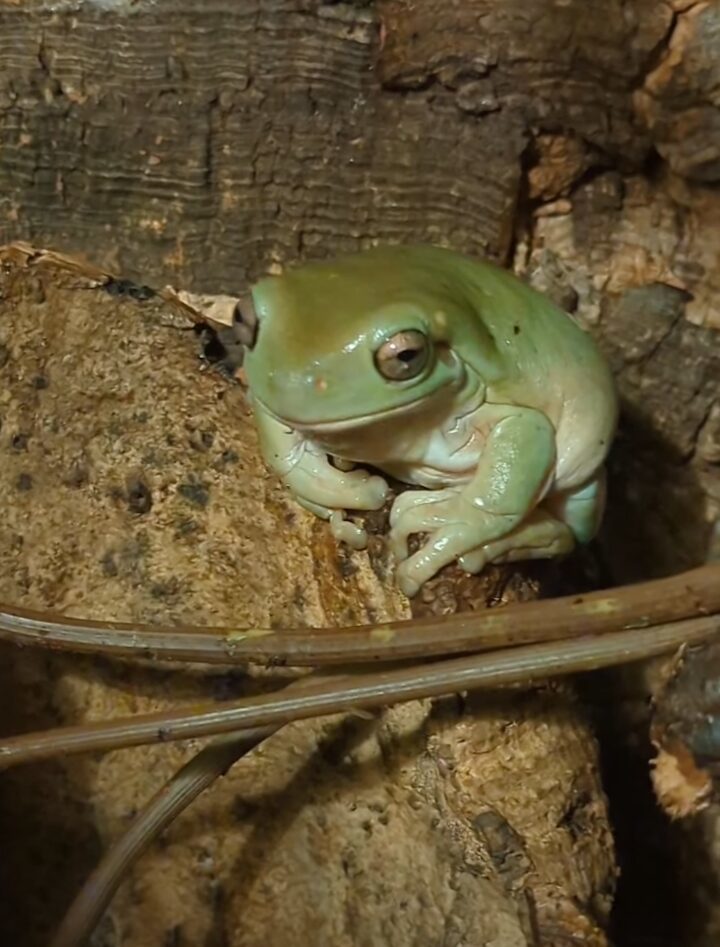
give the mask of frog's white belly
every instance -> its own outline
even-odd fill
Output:
[[[425,415],[338,433],[318,443],[330,454],[360,464],[370,464],[405,483],[431,489],[438,489],[468,482],[475,472],[491,431],[502,420],[516,411],[515,406],[474,403],[460,414],[456,410],[430,420]],[[557,456],[554,475],[547,485],[548,493],[577,488],[601,468],[611,436],[612,417],[609,413],[580,411],[573,402],[569,404],[560,401],[554,405],[547,405],[545,412],[555,427]]]
[[[381,465],[383,470],[400,481],[410,484],[432,489],[468,482],[476,470],[488,433],[480,427],[473,427],[469,418],[457,422],[456,426],[448,430],[439,429],[432,432],[420,442],[410,459],[387,461]]]
[[[428,417],[404,418],[400,424],[394,420],[392,430],[384,423],[323,439],[321,446],[331,454],[356,463],[373,465],[404,483],[435,489],[467,482],[472,478],[492,427],[514,410],[507,406],[474,405],[460,415],[456,411],[434,419],[436,424],[428,424]]]

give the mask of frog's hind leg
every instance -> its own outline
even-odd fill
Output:
[[[459,564],[467,573],[478,573],[490,562],[503,563],[533,559],[551,558],[571,552],[575,545],[575,538],[570,527],[541,507],[532,512],[518,527],[501,538],[476,549],[459,558]]]
[[[542,506],[568,526],[579,544],[587,544],[594,538],[598,531],[605,508],[606,492],[606,475],[603,468],[596,476],[579,487],[549,496]]]
[[[458,564],[469,573],[479,573],[488,562],[498,563],[555,557],[571,552],[576,543],[584,544],[593,539],[599,527],[605,504],[605,472],[578,488],[549,496],[514,530],[502,537],[461,557]]]

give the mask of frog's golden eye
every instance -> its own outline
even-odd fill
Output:
[[[406,330],[397,333],[381,345],[375,355],[375,363],[380,374],[387,379],[400,381],[411,379],[419,375],[427,365],[430,353],[430,344],[428,339],[422,332],[415,330]]]
[[[238,300],[233,313],[233,328],[236,338],[242,345],[251,350],[254,346],[256,341],[258,329],[258,319],[251,296],[246,296]]]

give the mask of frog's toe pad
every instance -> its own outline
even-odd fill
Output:
[[[332,534],[337,541],[342,542],[356,550],[361,550],[366,548],[368,539],[366,531],[352,522],[345,520],[341,511],[334,511],[330,517],[330,526]]]
[[[390,489],[388,484],[381,476],[375,475],[367,475],[365,472],[364,476],[366,479],[362,480],[358,477],[359,484],[358,489],[361,496],[357,507],[361,509],[377,510],[382,508],[386,501]],[[357,472],[353,471],[353,475]]]
[[[420,591],[420,585],[413,579],[410,576],[403,574],[402,570],[398,570],[397,575],[397,584],[401,592],[409,598],[413,598]]]
[[[458,564],[463,571],[469,574],[477,574],[481,572],[487,563],[487,557],[482,549],[477,549],[459,557]]]

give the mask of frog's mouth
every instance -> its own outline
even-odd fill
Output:
[[[325,435],[340,434],[362,428],[376,427],[398,418],[411,418],[428,410],[428,399],[443,395],[450,399],[455,398],[461,391],[463,402],[479,390],[484,390],[484,385],[476,373],[466,365],[458,362],[459,370],[455,377],[449,378],[429,395],[427,391],[410,400],[381,411],[375,411],[365,414],[353,414],[327,420],[310,421],[279,414],[271,408],[260,398],[255,397],[257,404],[271,417],[295,431],[300,431],[305,434]]]
[[[418,413],[424,409],[427,399],[427,395],[422,395],[412,401],[381,411],[374,411],[369,414],[356,415],[324,421],[302,421],[276,414],[261,399],[255,399],[265,412],[279,422],[301,432],[319,434],[341,432],[364,427],[368,427],[396,417],[411,415]],[[442,388],[450,388],[450,382]]]
[[[326,419],[311,419],[294,417],[290,414],[282,414],[274,410],[257,394],[252,395],[257,404],[269,415],[280,423],[300,432],[319,435],[330,435],[379,425],[397,418],[408,418],[426,411],[428,406],[428,402],[443,396],[452,398],[469,385],[473,388],[478,387],[480,381],[476,376],[455,354],[451,352],[453,373],[447,377],[432,390],[419,390],[415,396],[389,408],[357,414],[352,414]],[[405,394],[409,395],[407,388]]]

